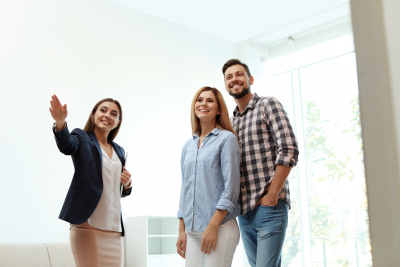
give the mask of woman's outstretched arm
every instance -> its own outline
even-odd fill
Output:
[[[80,149],[80,145],[84,138],[83,131],[78,129],[80,131],[74,130],[71,134],[68,130],[65,120],[68,114],[67,108],[66,104],[62,105],[60,101],[56,95],[53,95],[51,102],[50,100],[51,107],[49,108],[51,115],[55,121],[55,129],[53,130],[57,144],[59,150],[64,154],[69,155],[73,155]]]
[[[53,94],[52,98],[51,102],[50,100],[51,107],[49,108],[51,115],[55,121],[56,125],[57,132],[60,132],[65,126],[65,120],[68,114],[67,108],[67,104],[62,105],[57,96]]]

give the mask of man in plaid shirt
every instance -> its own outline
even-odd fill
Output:
[[[286,113],[281,103],[275,97],[259,97],[256,93],[252,94],[250,90],[251,86],[254,82],[247,65],[236,59],[232,59],[225,63],[222,70],[224,75],[226,91],[234,98],[237,105],[230,120],[237,133],[241,150],[241,160],[240,171],[241,181],[240,186],[241,193],[239,198],[242,206],[242,214],[238,217],[242,239],[249,262],[252,267],[281,267],[281,253],[285,237],[288,219],[288,210],[290,206],[290,193],[287,178],[292,167],[296,165],[299,153],[296,139]]]

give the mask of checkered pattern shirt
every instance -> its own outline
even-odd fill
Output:
[[[289,167],[294,167],[298,160],[299,153],[296,139],[286,113],[283,108],[282,104],[274,97],[260,97],[255,93],[243,112],[239,113],[238,107],[234,110],[231,122],[238,136],[241,153],[240,175],[241,177],[241,193],[242,215],[254,209],[257,202],[268,190],[275,173],[276,165],[281,165]],[[286,180],[278,196],[279,199],[284,199],[290,206],[290,194],[288,181]]]

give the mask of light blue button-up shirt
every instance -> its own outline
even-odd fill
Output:
[[[240,190],[240,151],[237,137],[229,131],[215,128],[203,140],[199,149],[199,136],[196,134],[189,140],[185,144],[182,151],[181,163],[182,181],[179,209],[177,213],[177,218],[183,218],[185,225],[186,231],[190,232],[199,231],[203,232],[206,228],[217,209],[224,210],[228,210],[228,213],[221,224],[222,224],[234,218],[240,214],[239,194]]]

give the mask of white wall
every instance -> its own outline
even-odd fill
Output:
[[[182,144],[191,137],[189,109],[193,94],[202,86],[209,85],[224,90],[221,68],[227,60],[236,56],[236,45],[139,12],[131,11],[103,0],[38,0],[34,1],[19,0],[0,2],[0,83],[1,97],[0,190],[1,231],[0,242],[55,242],[68,240],[68,224],[58,219],[59,214],[73,174],[72,160],[58,151],[51,129],[53,121],[48,110],[51,94],[57,94],[63,103],[68,103],[69,114],[67,119],[69,128],[83,127],[94,104],[102,98],[113,97],[121,102],[125,114],[121,130],[115,141],[129,151],[128,167],[134,178],[134,188],[131,196],[123,201],[124,216],[148,214],[175,215],[178,205],[180,177],[180,159]],[[234,104],[232,99],[224,92],[225,100],[231,108]]]
[[[398,28],[400,24],[400,2],[393,0],[382,0],[378,1],[366,0],[350,0],[352,13],[360,97],[360,105],[365,161],[370,229],[373,263],[377,267],[392,267],[399,266],[400,258],[400,169],[399,159],[400,153],[400,75],[400,38],[398,34]]]

